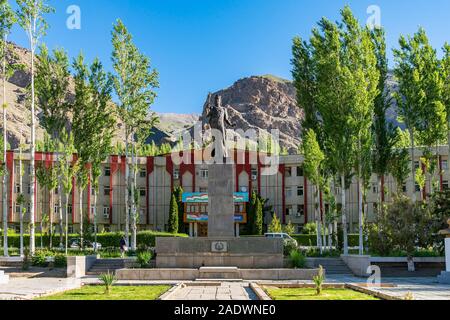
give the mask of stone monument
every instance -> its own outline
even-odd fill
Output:
[[[444,236],[445,238],[445,255],[446,267],[446,271],[443,271],[438,277],[438,279],[439,283],[448,284],[450,284],[450,218],[447,222],[449,226],[449,228],[440,231],[439,234]]]
[[[227,163],[228,153],[226,146],[226,124],[233,126],[228,119],[226,109],[222,106],[220,96],[216,96],[214,105],[210,104],[211,94],[208,99],[206,120],[211,128],[223,136],[216,137],[215,146],[212,156],[217,160],[208,166],[208,238],[156,238],[156,268],[190,268],[213,267],[232,267],[252,269],[258,269],[283,268],[283,240],[279,238],[269,238],[259,237],[239,238],[235,236],[234,221],[235,208],[234,204],[235,178],[233,164]]]

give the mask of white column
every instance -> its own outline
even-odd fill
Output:
[[[446,267],[446,271],[449,272],[450,272],[450,238],[446,238],[445,241],[445,253]]]
[[[235,235],[238,239],[240,236],[240,230],[239,226],[240,226],[237,222],[235,225]]]
[[[194,234],[193,229],[193,223],[189,223],[189,236],[192,237],[193,237],[193,232]]]
[[[194,223],[194,237],[198,237],[198,223]]]

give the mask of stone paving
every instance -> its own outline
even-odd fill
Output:
[[[167,300],[240,300],[257,300],[257,296],[249,286],[249,283],[241,282],[222,282],[220,286],[215,285],[193,286],[186,284],[181,288],[176,291],[173,295],[169,296]]]
[[[27,300],[50,294],[78,288],[82,285],[80,279],[56,278],[11,278],[9,283],[0,285],[0,300]]]

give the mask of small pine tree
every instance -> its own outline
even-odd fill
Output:
[[[186,226],[184,222],[184,206],[182,202],[182,199],[183,191],[182,187],[177,187],[174,192],[177,201],[178,211],[178,232],[186,232]]]
[[[253,210],[254,214],[254,216],[253,235],[262,235],[263,233],[263,209],[261,201],[259,197],[256,197],[255,205]]]
[[[272,233],[281,233],[282,231],[282,227],[279,219],[276,214],[274,212],[272,220],[269,226],[269,232]]]
[[[289,235],[293,235],[295,232],[295,228],[291,221],[289,221],[288,224],[283,227],[285,233],[287,233]]]
[[[175,193],[173,193],[171,199],[170,205],[169,220],[168,224],[169,226],[169,230],[167,230],[171,233],[178,233],[178,226],[179,228],[178,221],[178,206],[176,197]]]

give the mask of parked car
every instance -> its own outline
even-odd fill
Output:
[[[298,244],[297,240],[293,239],[291,236],[286,233],[266,233],[264,236],[267,238],[281,238],[285,241],[284,242],[295,244],[293,245],[298,246]]]
[[[102,248],[102,246],[101,244],[97,242],[93,242],[86,240],[83,241],[84,245],[84,248],[88,248],[97,249],[97,250]],[[81,240],[79,239],[74,239],[70,244],[70,248],[75,249],[80,249],[80,244]]]

